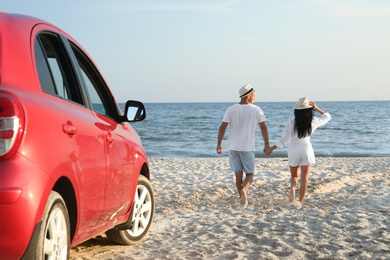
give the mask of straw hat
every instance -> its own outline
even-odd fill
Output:
[[[300,110],[305,109],[312,108],[312,107],[309,103],[309,101],[307,97],[302,97],[304,98],[300,98],[296,104],[295,103],[294,109]]]
[[[239,90],[239,97],[242,98],[248,95],[254,91],[254,89],[250,86],[252,85],[248,84],[244,86]]]

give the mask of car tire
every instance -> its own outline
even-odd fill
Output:
[[[155,208],[155,203],[154,192],[151,184],[149,180],[144,176],[140,175],[138,181],[137,188],[135,193],[134,202],[130,216],[131,220],[131,224],[130,228],[123,230],[116,228],[111,229],[106,232],[107,237],[114,242],[119,244],[126,245],[135,245],[139,243],[145,239],[151,226],[153,220]]]
[[[62,197],[56,191],[51,191],[50,195],[46,204],[42,218],[42,224],[40,228],[38,242],[36,248],[34,259],[42,260],[45,259],[69,259],[70,241],[70,231],[68,211],[65,203]]]

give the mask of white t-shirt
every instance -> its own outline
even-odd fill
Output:
[[[235,104],[227,109],[224,116],[223,121],[229,123],[228,146],[229,150],[242,151],[255,151],[255,130],[259,123],[267,120],[261,108],[255,105],[251,104]]]

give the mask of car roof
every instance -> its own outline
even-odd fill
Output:
[[[8,85],[23,86],[21,77],[16,77],[18,71],[24,70],[23,76],[31,82],[31,80],[36,81],[35,76],[32,75],[33,68],[28,66],[33,66],[31,56],[31,33],[35,25],[46,22],[36,18],[24,15],[7,13],[0,13],[0,86]]]
[[[28,25],[32,25],[38,23],[42,23],[40,22],[46,23],[46,22],[40,19],[30,16],[21,14],[9,13],[4,12],[0,12],[0,20],[2,24],[5,23],[12,23],[15,25],[21,25],[21,24],[25,26]]]
[[[0,88],[10,86],[21,88],[32,87],[33,82],[38,82],[37,74],[35,73],[35,68],[33,56],[34,55],[32,34],[38,25],[41,29],[57,32],[69,38],[79,46],[79,44],[69,35],[54,25],[41,19],[26,15],[0,12]],[[23,69],[23,77],[17,76],[22,74]]]

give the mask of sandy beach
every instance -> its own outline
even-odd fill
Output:
[[[247,208],[241,208],[235,186],[234,173],[230,171],[227,157],[216,158],[172,159],[150,159],[150,164],[157,205],[154,222],[147,239],[137,246],[124,246],[114,245],[102,235],[71,249],[70,259],[245,259],[390,259],[390,158],[317,158],[317,162],[312,168],[306,202],[302,208],[291,206],[288,202],[290,172],[285,158],[256,158],[256,172],[253,184],[248,193],[249,204]]]

